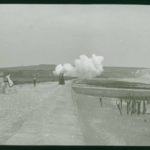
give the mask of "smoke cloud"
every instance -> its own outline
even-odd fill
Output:
[[[53,73],[56,75],[58,75],[62,73],[65,75],[69,76],[73,76],[81,78],[92,78],[100,75],[103,71],[103,67],[102,63],[104,59],[104,57],[102,56],[97,56],[94,54],[90,57],[85,56],[87,55],[80,55],[79,59],[77,59],[75,60],[73,65],[68,63],[64,64],[60,64],[56,66],[55,71]]]
[[[135,73],[135,77],[137,77],[145,79],[150,79],[150,69],[144,69],[140,70],[137,70]]]

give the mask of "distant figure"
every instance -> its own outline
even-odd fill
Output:
[[[2,89],[2,93],[5,94],[6,92],[7,84],[4,76],[3,76],[1,84]]]
[[[7,93],[11,90],[9,89],[12,88],[14,84],[10,77],[12,75],[9,74],[5,76],[3,76],[3,77],[1,85],[2,89],[2,93],[6,94]]]
[[[35,88],[36,85],[36,77],[33,78],[33,84]]]
[[[7,87],[7,83],[5,81],[1,84],[2,86],[2,93],[5,94],[6,92]]]
[[[14,85],[14,84],[10,77],[11,75],[10,74],[6,76],[7,82],[10,88],[11,87]]]
[[[61,73],[59,75],[59,83],[60,85],[64,85],[65,83],[64,79],[64,75],[65,74]]]

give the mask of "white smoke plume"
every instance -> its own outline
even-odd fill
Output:
[[[81,78],[92,78],[100,75],[103,71],[103,67],[102,63],[104,59],[104,57],[102,56],[97,56],[94,54],[93,53],[92,57],[88,57],[85,55],[80,55],[79,59],[77,59],[75,60],[73,65],[68,63],[62,65],[62,64],[57,65],[54,72],[52,72],[56,75],[60,75],[58,74],[62,73],[65,75],[70,76],[75,76]]]

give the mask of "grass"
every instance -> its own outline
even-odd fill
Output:
[[[12,77],[12,79],[15,85],[22,84],[27,84],[28,83],[33,84],[33,77]],[[44,82],[51,82],[58,81],[58,77],[56,76],[49,77],[51,76],[47,77],[37,77],[37,83]],[[65,77],[65,80],[70,80],[74,78],[71,77]]]
[[[99,86],[111,88],[113,87],[116,88],[126,88],[133,89],[131,88],[138,89],[150,89],[150,84],[141,83],[137,82],[133,82],[121,81],[106,79],[85,79],[81,80],[78,80],[74,81],[75,83],[80,84],[85,84],[95,86]]]

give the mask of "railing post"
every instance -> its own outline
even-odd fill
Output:
[[[103,104],[102,103],[102,97],[100,97],[100,102],[101,108]]]
[[[122,114],[122,110],[120,106],[120,99],[118,104],[118,101],[116,100],[117,107],[119,110],[121,116]]]
[[[122,101],[123,101],[121,97],[120,102],[120,106],[122,111]]]
[[[127,102],[127,114],[129,114],[129,100],[125,101]]]
[[[143,101],[143,114],[147,113],[146,112],[146,103],[144,99]]]
[[[138,103],[138,109],[137,113],[138,115],[142,112],[140,110],[141,102],[141,101],[136,102]]]

